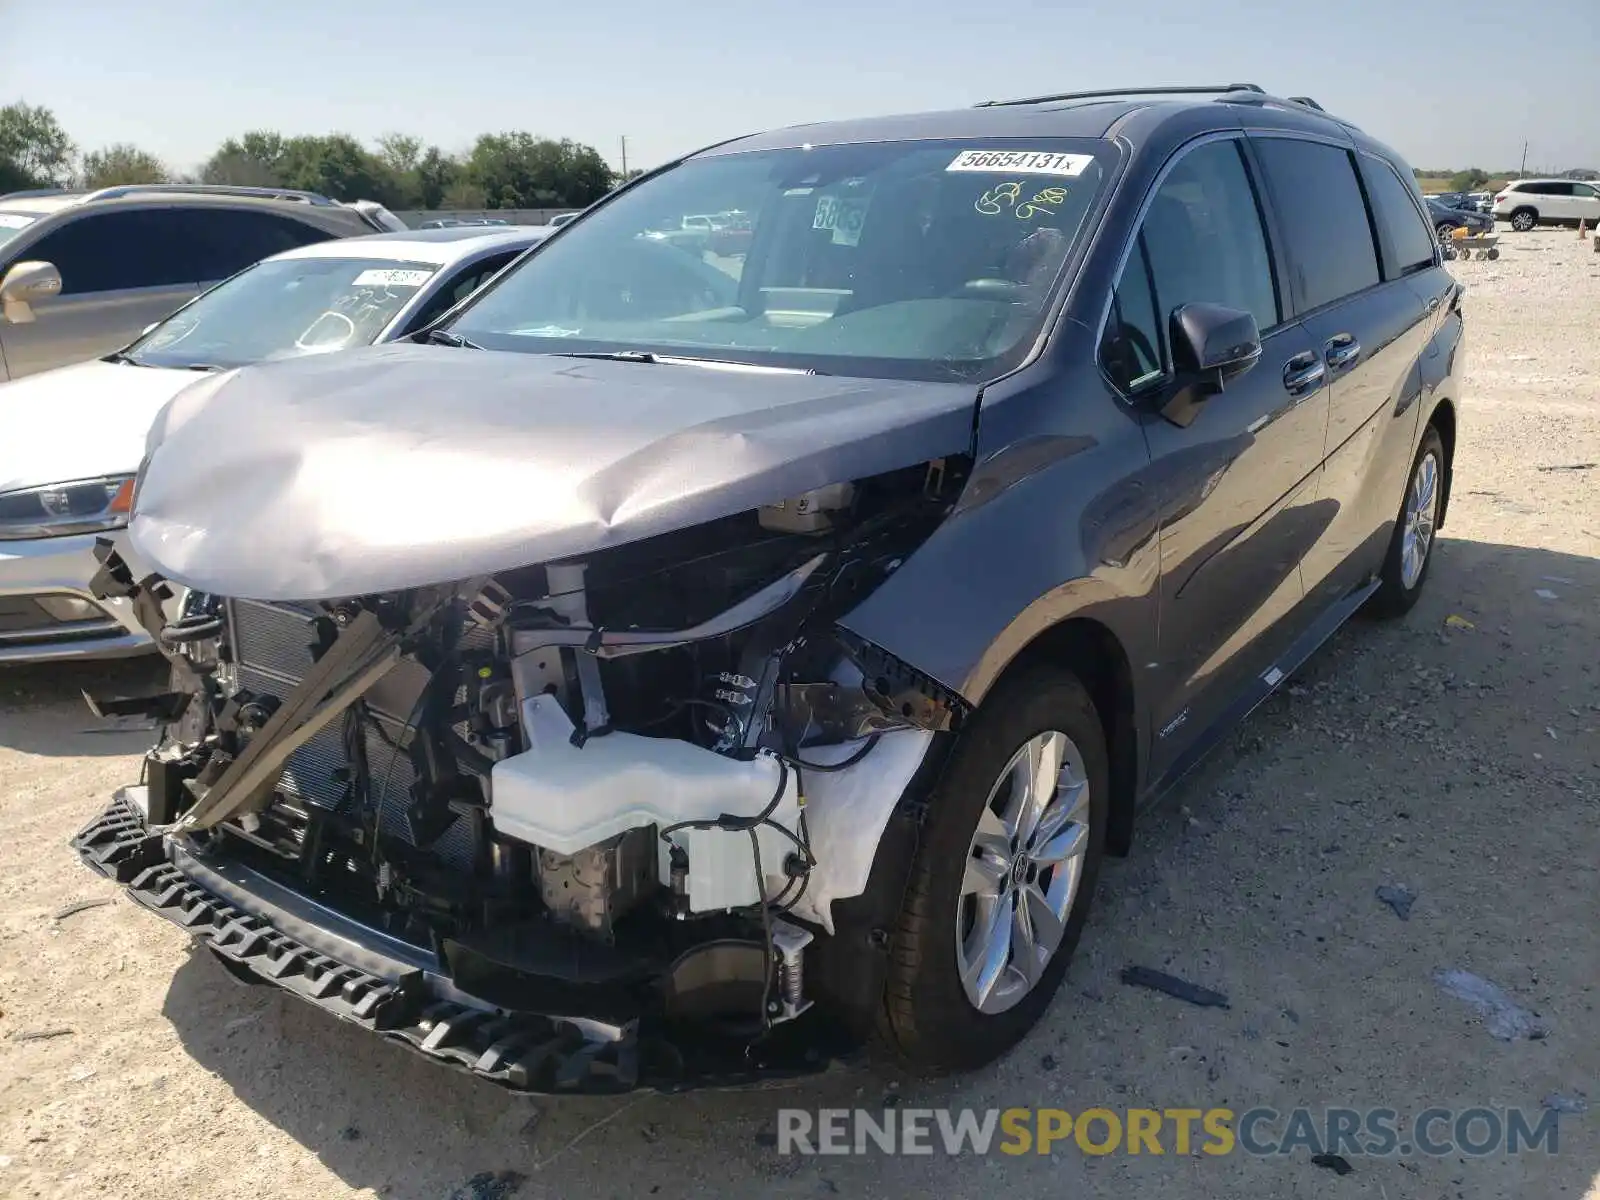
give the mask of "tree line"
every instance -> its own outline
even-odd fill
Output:
[[[348,134],[288,135],[271,131],[252,131],[227,140],[193,173],[178,172],[141,147],[121,143],[82,153],[49,109],[19,101],[0,108],[0,192],[49,187],[97,188],[122,184],[182,182],[292,188],[314,191],[339,200],[369,199],[396,210],[424,209],[579,208],[596,201],[620,180],[594,147],[566,139],[555,140],[518,131],[480,134],[466,153],[453,154],[402,132],[383,135],[371,146]]]

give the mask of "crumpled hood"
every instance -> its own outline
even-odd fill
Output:
[[[129,534],[138,553],[166,578],[210,593],[267,600],[325,599],[440,583],[592,551],[743,511],[815,488],[969,450],[976,391],[971,385],[916,383],[565,358],[402,344],[252,367],[204,381],[175,400],[155,422]]]
[[[172,396],[203,377],[189,370],[143,367],[95,360],[36,374],[0,386],[0,492],[134,471],[139,467],[151,421]]]

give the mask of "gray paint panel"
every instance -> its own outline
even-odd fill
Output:
[[[135,549],[157,572],[181,584],[218,594],[266,600],[325,599],[440,583],[590,552],[744,511],[815,488],[970,450],[975,394],[973,387],[563,358],[402,344],[253,367],[204,381],[180,395],[156,418],[130,532]]]

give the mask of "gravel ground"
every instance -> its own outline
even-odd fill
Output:
[[[1170,801],[1146,817],[1132,858],[1110,863],[1081,952],[1043,1026],[1003,1063],[973,1076],[928,1082],[860,1069],[779,1091],[556,1102],[519,1098],[441,1069],[270,991],[239,987],[175,928],[143,912],[77,864],[64,842],[132,772],[148,733],[99,727],[76,698],[79,687],[141,683],[148,667],[21,669],[0,677],[0,1193],[8,1196],[402,1197],[840,1196],[1142,1194],[1176,1197],[1600,1197],[1600,921],[1600,258],[1568,231],[1506,236],[1500,261],[1455,264],[1468,289],[1469,364],[1454,503],[1425,598],[1404,623],[1347,627]],[[1282,1156],[1129,1155],[925,1158],[780,1156],[771,1143],[779,1106],[1176,1107],[1530,1108],[1556,1094],[1593,1109],[1560,1118],[1558,1154],[1353,1158],[1349,1175],[1313,1164],[1305,1150]],[[1441,992],[1434,974],[1453,967],[1494,980],[1548,1033],[1502,1042],[1469,1006]],[[1128,963],[1163,969],[1229,995],[1229,1009],[1201,1009],[1118,982]],[[1404,885],[1418,898],[1406,922],[1374,896],[1380,886]]]

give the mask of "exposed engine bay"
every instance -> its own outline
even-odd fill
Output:
[[[940,734],[960,725],[963,702],[940,684],[836,627],[836,619],[878,586],[948,513],[967,477],[966,458],[920,464],[566,561],[530,566],[453,584],[331,601],[288,603],[191,593],[172,624],[146,603],[172,667],[172,693],[138,702],[167,722],[164,739],[148,757],[140,804],[150,834],[213,864],[235,863],[360,926],[434,955],[454,994],[502,1012],[534,1011],[747,1048],[790,1022],[824,1019],[828,996],[807,979],[808,956],[834,932],[832,903],[863,892],[883,828]],[[101,587],[110,594],[149,595],[161,581],[137,580],[107,545]]]

